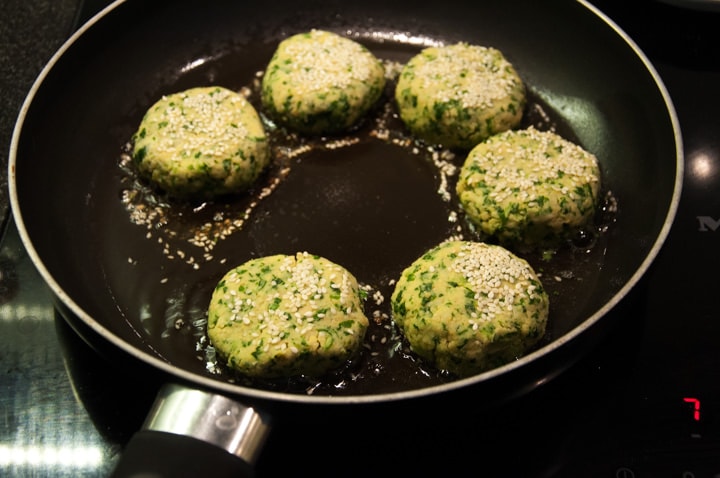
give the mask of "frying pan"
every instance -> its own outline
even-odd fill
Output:
[[[113,3],[71,37],[43,70],[22,108],[12,140],[9,170],[11,207],[27,252],[54,293],[58,311],[89,344],[113,359],[152,367],[166,381],[145,424],[127,447],[116,476],[159,471],[164,465],[187,471],[198,455],[178,451],[187,448],[213,462],[216,474],[250,473],[273,420],[343,416],[367,417],[366,411],[385,407],[405,416],[467,398],[488,403],[521,394],[556,376],[585,354],[616,321],[611,313],[649,268],[667,236],[680,197],[683,165],[681,137],[673,105],[657,73],[637,46],[604,15],[587,2],[484,1],[408,2],[322,0],[302,3],[281,0],[261,2],[179,0],[147,2],[128,0]],[[452,186],[454,176],[441,167],[462,163],[462,151],[436,152],[411,140],[393,113],[392,100],[385,101],[358,129],[340,137],[304,138],[272,130],[275,163],[251,192],[206,203],[173,202],[137,178],[127,157],[128,142],[146,109],[163,95],[195,86],[214,84],[248,92],[257,105],[257,78],[280,40],[313,27],[334,31],[361,41],[390,65],[400,65],[424,46],[462,41],[495,47],[504,52],[526,82],[530,99],[523,125],[553,129],[598,155],[606,189],[594,228],[547,260],[540,253],[527,253],[553,298],[548,334],[534,350],[506,365],[460,381],[432,369],[410,354],[386,313],[393,282],[402,269],[427,249],[456,233],[473,238],[453,197],[441,194],[443,180]],[[307,250],[346,266],[372,293],[367,308],[381,317],[371,330],[362,359],[320,382],[302,378],[280,382],[250,382],[225,370],[204,338],[204,315],[212,288],[228,269],[252,257]],[[164,454],[172,464],[157,464]]]

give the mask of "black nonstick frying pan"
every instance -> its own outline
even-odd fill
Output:
[[[249,473],[270,427],[268,420],[300,415],[313,419],[341,414],[361,415],[374,407],[396,407],[398,415],[468,396],[488,402],[524,392],[562,372],[590,349],[608,327],[610,313],[649,268],[667,235],[679,201],[683,164],[681,137],[673,106],[659,77],[633,41],[587,2],[526,0],[466,2],[313,1],[300,3],[281,0],[263,2],[178,0],[145,2],[131,0],[116,2],[78,31],[54,56],[33,87],[20,113],[10,152],[10,200],[20,234],[36,266],[57,297],[57,309],[89,344],[116,360],[139,362],[158,370],[167,381],[145,425],[126,450],[117,474],[126,477],[134,471],[159,472],[158,459],[167,454],[180,469],[188,470],[186,446],[209,458],[220,477],[222,462],[230,476],[238,466]],[[390,321],[388,304],[393,282],[405,267],[431,246],[455,234],[473,238],[453,195],[454,172],[464,159],[462,151],[440,151],[412,141],[394,115],[390,81],[387,98],[358,129],[338,137],[308,138],[272,132],[275,162],[251,192],[210,202],[184,203],[165,198],[137,177],[127,156],[128,143],[146,109],[163,95],[195,86],[219,85],[248,93],[257,106],[257,83],[279,40],[312,28],[328,29],[360,41],[391,66],[400,65],[425,46],[462,41],[499,48],[522,75],[530,94],[523,125],[555,130],[599,156],[605,187],[595,226],[549,259],[539,252],[526,253],[551,295],[551,315],[547,335],[535,350],[504,366],[460,381],[435,371],[412,356]],[[252,257],[302,251],[320,254],[348,268],[371,292],[367,313],[376,316],[361,361],[323,380],[248,381],[223,368],[204,338],[205,312],[213,286],[228,269]]]

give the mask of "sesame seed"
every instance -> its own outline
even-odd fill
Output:
[[[415,76],[421,80],[420,88],[435,101],[445,103],[451,100],[459,100],[463,108],[491,108],[495,103],[511,94],[520,85],[517,76],[506,73],[512,70],[512,66],[497,49],[461,43],[438,48],[434,47],[424,50],[415,65]],[[448,81],[438,81],[439,77]]]
[[[307,95],[324,92],[331,89],[344,89],[357,82],[363,83],[371,79],[377,70],[376,60],[366,49],[356,42],[336,34],[314,29],[307,34],[300,34],[282,42],[278,47],[278,56],[285,58],[293,58],[292,62],[283,65],[289,77],[288,82],[292,82],[295,96],[303,97]]]
[[[227,157],[227,153],[224,149],[224,145],[233,144],[244,139],[250,133],[243,122],[238,120],[237,112],[246,106],[247,100],[229,90],[217,88],[210,94],[191,94],[191,92],[183,92],[164,97],[155,108],[162,115],[157,118],[166,124],[162,135],[158,135],[153,142],[153,150],[158,154],[170,154],[176,161],[183,157],[191,157],[199,151],[208,156]],[[192,121],[185,120],[191,116]],[[182,141],[176,140],[182,137]]]
[[[529,281],[537,281],[534,271],[525,261],[515,256],[504,248],[480,243],[465,242],[450,266],[451,270],[462,275],[468,282],[475,293],[474,297],[477,303],[477,309],[481,312],[479,318],[486,321],[490,320],[503,310],[511,311],[518,297],[525,295],[530,297],[536,292],[535,287],[529,288],[523,288],[525,283]],[[500,304],[506,304],[505,308]]]
[[[493,137],[470,153],[469,161],[482,167],[485,172],[481,175],[471,175],[467,177],[468,185],[473,186],[481,181],[493,187],[487,195],[498,203],[518,195],[523,199],[528,199],[530,192],[535,190],[538,184],[547,184],[564,195],[575,195],[566,185],[570,180],[575,184],[587,183],[597,185],[599,181],[596,157],[579,146],[552,133],[540,131],[531,126],[525,130],[502,133]],[[563,182],[558,185],[559,177],[563,177]]]

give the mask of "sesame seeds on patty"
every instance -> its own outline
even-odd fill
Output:
[[[318,376],[339,367],[358,353],[369,323],[363,312],[360,289],[355,278],[344,268],[321,257],[302,252],[294,255],[274,255],[251,260],[229,271],[219,282],[213,294],[208,311],[208,335],[213,345],[231,367],[248,376],[267,378],[298,375]]]
[[[497,49],[464,43],[459,43],[447,46],[426,48],[409,60],[400,74],[395,93],[395,97],[401,118],[411,133],[428,142],[435,143],[451,148],[469,149],[489,136],[517,126],[521,120],[526,100],[524,83],[509,61]]]
[[[142,175],[171,196],[211,198],[218,195],[242,192],[254,183],[269,162],[270,155],[268,141],[259,116],[252,105],[240,94],[221,87],[212,86],[193,88],[163,97],[148,109],[133,137],[132,157]]]
[[[474,223],[484,235],[498,238],[502,243],[531,248],[556,245],[560,241],[566,239],[590,222],[598,204],[601,181],[597,158],[579,146],[554,133],[531,128],[510,131],[495,135],[471,150],[462,167],[456,189],[459,200],[470,221]]]
[[[306,134],[339,133],[357,125],[381,97],[386,81],[384,68],[381,62],[360,43],[333,33],[315,29],[308,32],[297,34],[281,42],[270,61],[262,78],[262,103],[269,116],[281,125]]]
[[[391,298],[393,319],[401,329],[413,352],[436,367],[461,376],[471,375],[506,363],[526,353],[544,334],[549,312],[548,296],[535,272],[527,262],[503,247],[479,242],[452,240],[442,243],[426,252],[403,271]]]

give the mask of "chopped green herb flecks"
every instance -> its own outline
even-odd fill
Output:
[[[353,40],[323,30],[312,30],[287,38],[279,44],[263,76],[261,88],[261,98],[263,106],[273,120],[290,129],[308,134],[334,133],[344,131],[358,124],[380,98],[385,86],[385,72],[381,62],[366,48]]]
[[[503,244],[524,248],[551,247],[568,238],[591,221],[597,208],[600,185],[600,172],[596,157],[580,147],[551,132],[541,132],[531,127],[525,130],[514,130],[495,135],[472,149],[465,160],[458,179],[456,190],[461,204],[471,222],[486,236],[496,238]]]
[[[133,138],[133,159],[141,175],[166,193],[176,197],[210,198],[220,195],[240,192],[251,186],[269,162],[270,154],[263,125],[258,114],[250,103],[241,94],[218,87],[199,87],[176,93],[160,99],[148,110]]]
[[[413,134],[430,143],[467,150],[494,134],[516,127],[522,118],[526,101],[525,84],[512,66],[498,50],[464,43],[426,48],[407,62],[399,76],[395,96],[401,119]]]
[[[316,255],[300,253],[294,255],[276,255],[251,260],[227,272],[215,289],[208,311],[208,336],[212,344],[230,367],[247,376],[268,378],[298,375],[315,376],[322,375],[355,356],[361,347],[369,322],[363,313],[361,290],[354,277],[342,267]]]
[[[431,249],[404,270],[395,287],[391,300],[393,319],[398,325],[414,353],[438,367],[461,376],[477,373],[502,364],[521,356],[543,336],[549,312],[548,297],[535,273],[528,263],[501,246],[461,241],[447,241]]]

